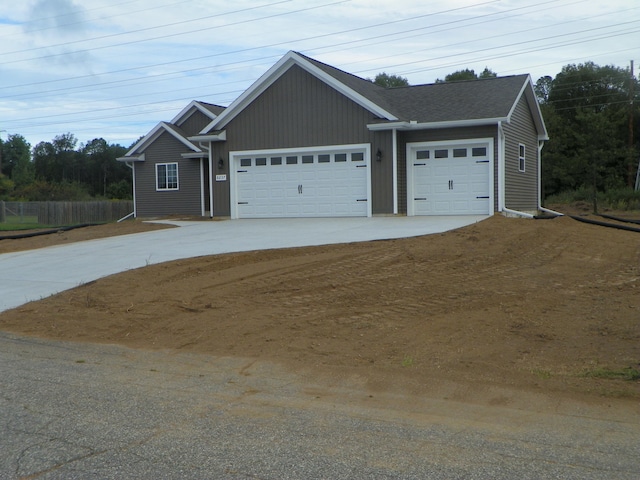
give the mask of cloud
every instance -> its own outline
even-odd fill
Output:
[[[32,34],[43,37],[72,37],[84,32],[85,11],[83,7],[74,3],[72,0],[37,0],[33,5],[29,13],[30,20],[24,24],[25,33]]]

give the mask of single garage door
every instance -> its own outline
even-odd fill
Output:
[[[433,144],[412,145],[408,150],[408,215],[470,215],[491,213],[491,179],[492,151],[490,142],[473,142],[475,143],[449,145],[437,143]]]
[[[369,216],[368,179],[368,156],[366,147],[327,150],[269,152],[250,155],[234,154],[236,181],[236,218],[320,217]]]

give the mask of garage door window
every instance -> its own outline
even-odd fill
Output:
[[[476,147],[472,148],[472,156],[475,157],[485,157],[487,153],[486,152],[486,147]]]
[[[449,154],[448,150],[440,149],[442,150],[435,150],[435,158],[448,158]]]
[[[302,163],[305,164],[311,164],[314,162],[314,158],[313,155],[303,155],[302,158]]]
[[[286,157],[286,164],[289,165],[293,165],[298,163],[298,157],[296,156],[290,156]]]
[[[339,154],[335,154],[335,162],[346,162],[347,156],[345,153],[341,153]]]
[[[271,157],[270,161],[271,163],[271,165],[281,165],[282,163],[282,157]]]
[[[161,164],[156,164],[156,191],[178,190],[178,163],[163,163]]]
[[[460,148],[458,149],[454,149],[453,151],[453,155],[455,158],[466,157],[467,155],[467,149],[465,148]]]
[[[351,161],[364,161],[364,155],[362,152],[358,152],[356,153],[352,153],[351,156]]]

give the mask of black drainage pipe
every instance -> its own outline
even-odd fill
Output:
[[[621,222],[628,223],[636,224],[640,225],[640,220],[628,219],[623,218],[605,214],[601,214],[600,216],[604,218],[613,220]]]
[[[60,227],[53,229],[46,230],[42,231],[19,234],[0,236],[0,240],[18,239],[22,239],[45,235],[52,234],[84,227],[102,225],[99,223],[87,223],[77,225]]]
[[[640,228],[631,227],[626,225],[622,225],[604,222],[599,221],[577,216],[569,215],[569,217],[575,220],[590,224],[619,229],[622,230],[637,232],[640,232]]]

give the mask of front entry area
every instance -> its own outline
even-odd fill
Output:
[[[475,139],[466,141],[413,143],[407,144],[407,212],[408,216],[421,215],[488,215],[492,213],[493,197],[492,189],[493,181],[493,144],[491,139]]]
[[[370,147],[366,145],[344,145],[340,146],[230,153],[233,177],[231,177],[231,218],[281,218],[304,217],[371,217],[370,186]]]

